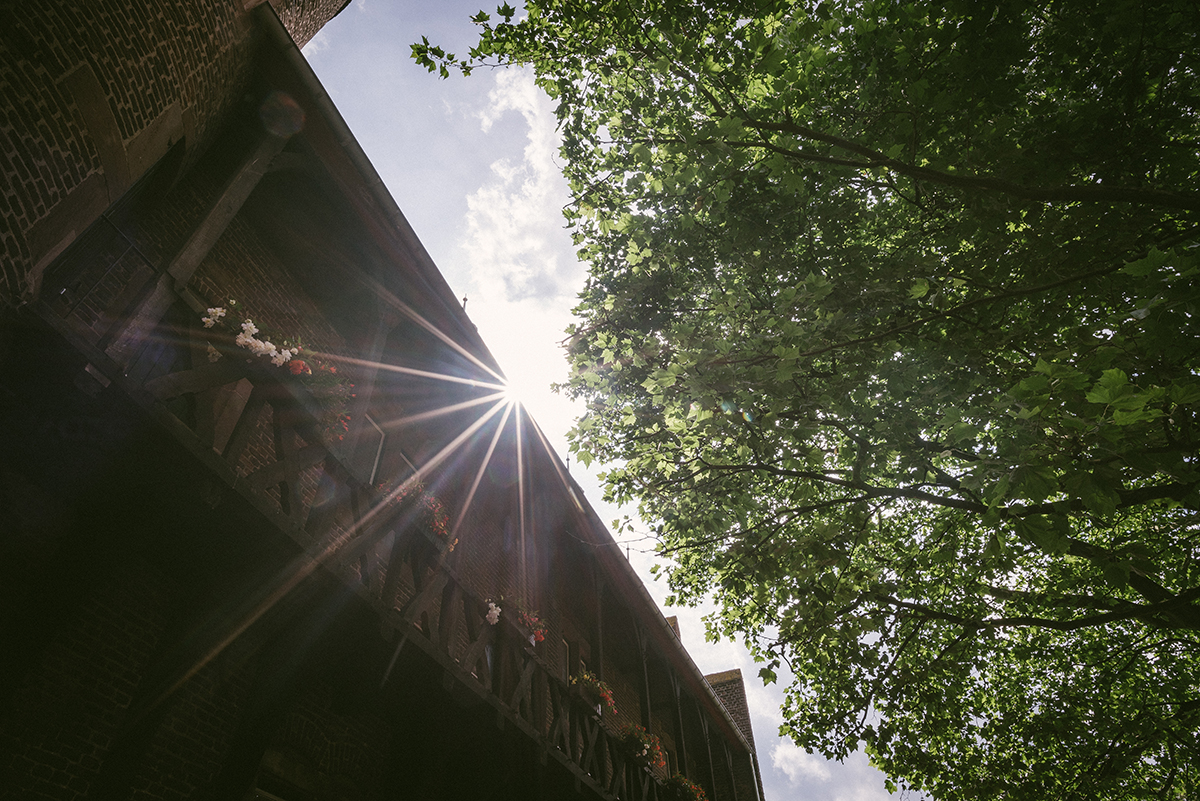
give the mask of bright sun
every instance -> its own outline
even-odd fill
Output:
[[[528,393],[524,391],[519,381],[515,380],[510,376],[504,385],[503,394],[504,399],[509,402],[517,405],[522,404],[524,398],[528,397]]]
[[[505,374],[503,396],[506,401],[524,407],[528,414],[543,407],[545,397],[552,395],[549,386],[549,381],[540,365],[535,363],[531,365],[515,365]]]

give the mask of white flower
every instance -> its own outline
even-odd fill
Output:
[[[235,338],[235,343],[239,346],[245,348],[250,348],[252,347],[251,343],[256,341],[250,334],[242,333]]]
[[[494,603],[489,601],[488,606],[489,610],[486,616],[487,622],[492,625],[497,625],[502,609]]]
[[[252,321],[248,319],[243,322],[241,327],[243,332],[251,337],[258,332],[258,329]]]
[[[271,360],[275,366],[284,366],[291,358],[292,354],[290,350],[285,349],[272,355]]]
[[[215,324],[216,320],[210,317],[205,316],[201,318],[205,328],[212,328]]]

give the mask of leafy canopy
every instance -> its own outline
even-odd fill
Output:
[[[613,464],[604,477],[612,500],[633,502],[655,529],[676,599],[717,597],[716,633],[745,635],[769,682],[785,661],[797,678],[786,694],[786,731],[800,745],[838,759],[862,744],[892,780],[942,799],[1195,798],[1200,768],[1200,610],[1197,329],[1200,222],[1200,9],[1193,0],[1082,2],[736,2],[732,0],[529,0],[525,17],[477,15],[482,38],[465,61],[423,43],[413,53],[429,69],[470,71],[482,64],[528,64],[558,105],[575,240],[591,271],[568,342],[573,370],[564,390],[589,404],[572,437],[579,458]]]

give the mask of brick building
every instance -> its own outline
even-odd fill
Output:
[[[532,421],[503,396],[501,371],[296,48],[344,6],[343,0],[46,2],[0,9],[0,657],[0,798],[671,799],[668,778],[679,771],[720,801],[762,799],[740,673],[703,678]],[[643,764],[621,738],[639,725],[661,740],[665,765]],[[613,688],[614,711],[571,681],[592,674]]]

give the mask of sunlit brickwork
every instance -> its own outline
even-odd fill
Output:
[[[198,152],[211,138],[225,113],[239,98],[251,66],[252,42],[244,11],[233,1],[202,3],[172,0],[148,4],[137,0],[107,0],[87,3],[51,2],[20,4],[0,26],[0,254],[0,301],[11,305],[30,298],[44,263],[80,233],[171,145],[185,138],[189,152]]]

